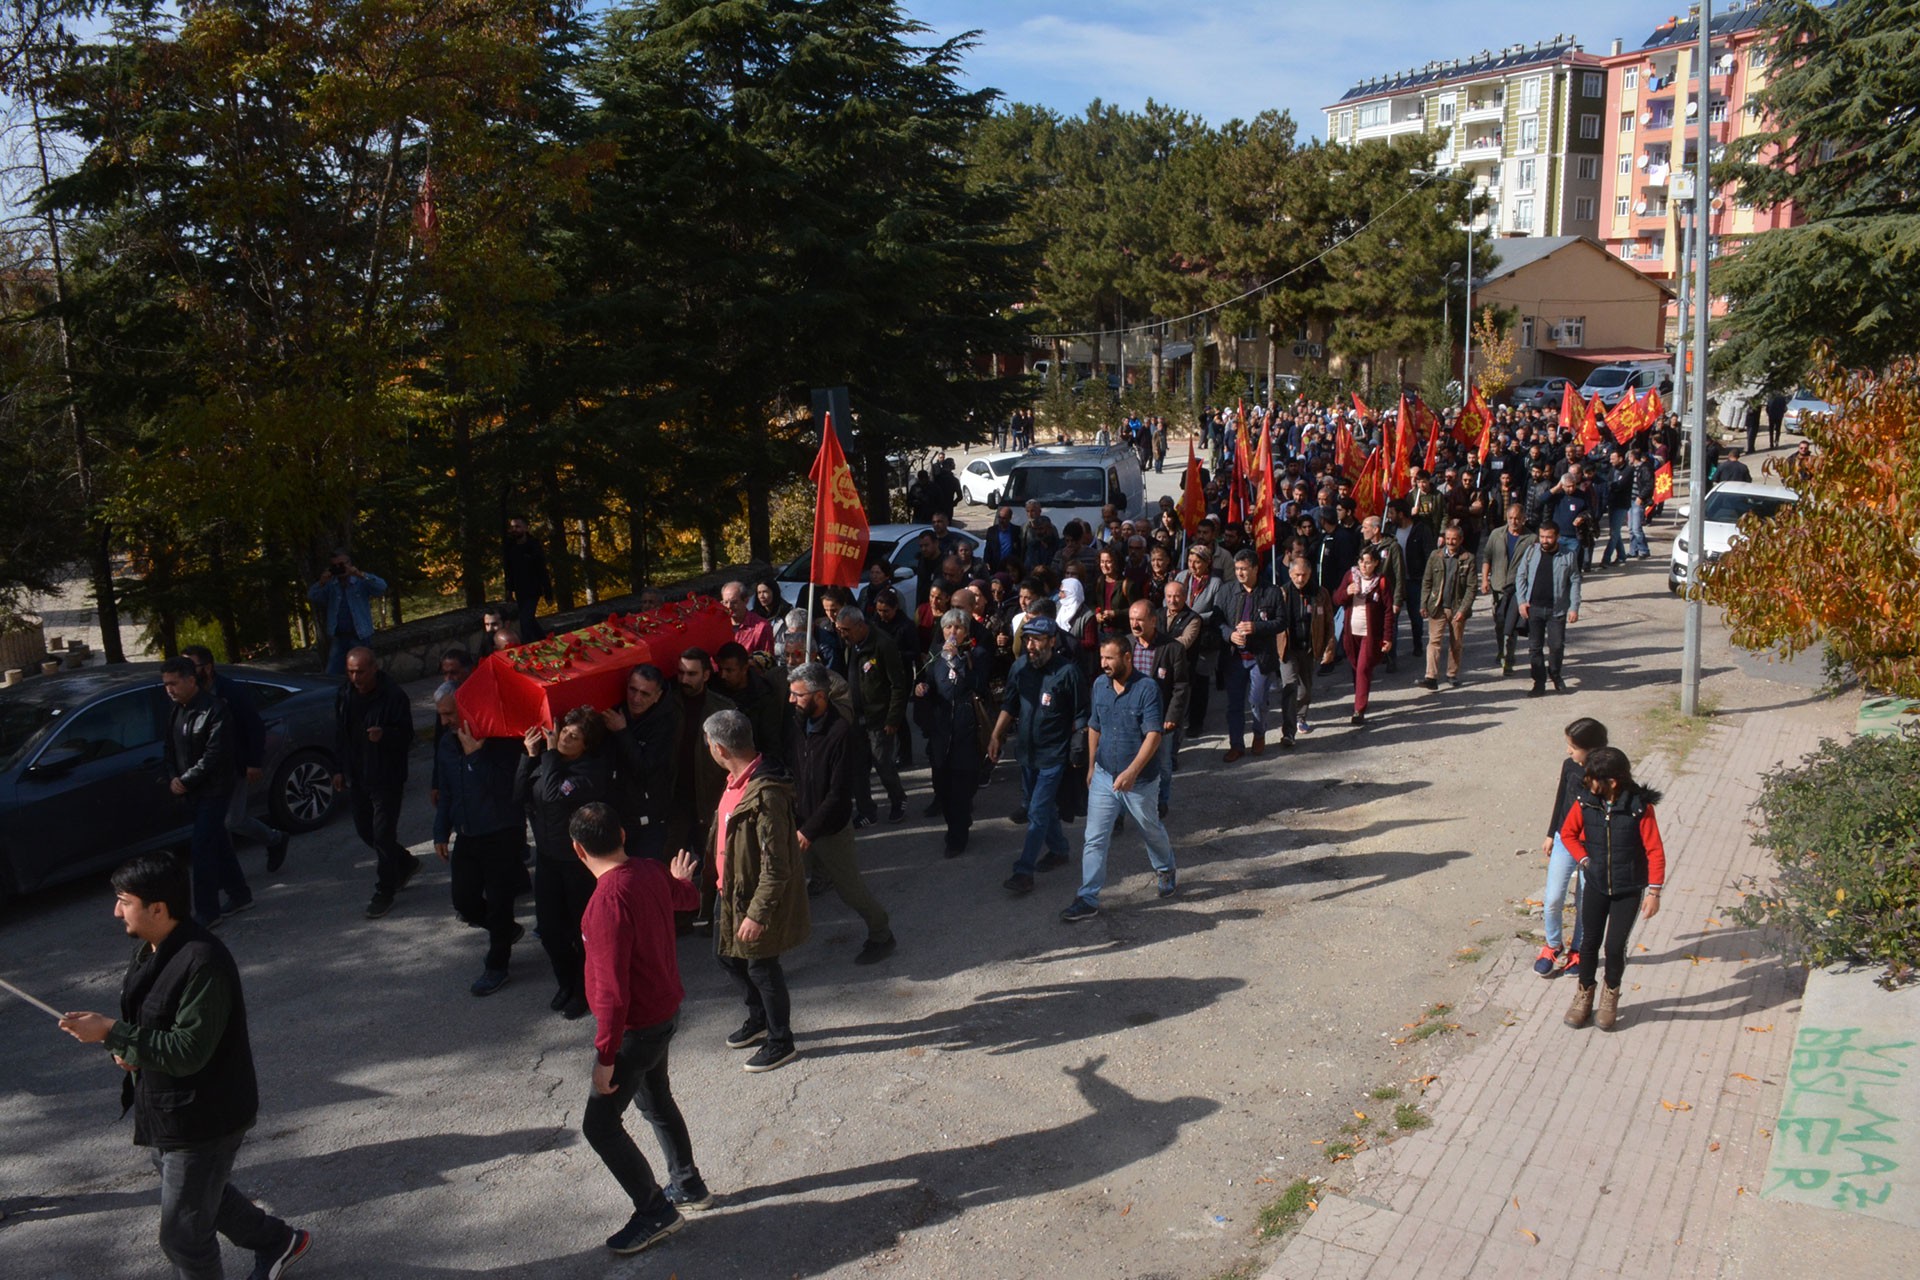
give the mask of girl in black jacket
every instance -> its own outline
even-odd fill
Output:
[[[1589,752],[1584,771],[1585,790],[1568,814],[1560,836],[1584,876],[1581,918],[1586,949],[1579,964],[1579,989],[1564,1021],[1574,1028],[1585,1026],[1589,1013],[1599,1029],[1611,1031],[1615,1023],[1629,935],[1636,914],[1647,920],[1657,915],[1665,876],[1665,852],[1654,810],[1661,793],[1633,780],[1628,756],[1614,747],[1601,747]],[[1605,985],[1595,1009],[1595,957],[1605,947]]]
[[[584,953],[580,923],[596,880],[574,853],[567,827],[575,811],[589,802],[614,800],[613,769],[604,751],[605,728],[596,709],[581,706],[567,713],[557,729],[531,728],[525,736],[527,755],[521,762],[515,779],[514,800],[526,806],[532,822],[537,853],[535,872],[536,922],[558,986],[549,1007],[572,1021],[589,1011],[584,988]]]

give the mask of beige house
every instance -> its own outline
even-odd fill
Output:
[[[1587,236],[1501,238],[1492,244],[1499,264],[1474,282],[1473,311],[1489,304],[1514,314],[1516,354],[1510,370],[1514,383],[1528,378],[1562,376],[1580,383],[1596,365],[1672,358],[1663,345],[1665,308],[1670,292],[1661,281],[1632,267]]]

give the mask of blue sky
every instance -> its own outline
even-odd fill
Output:
[[[1095,98],[1134,109],[1150,98],[1219,123],[1274,107],[1291,110],[1304,136],[1325,133],[1321,109],[1362,78],[1521,42],[1530,44],[1563,33],[1578,37],[1589,52],[1605,54],[1616,36],[1631,50],[1671,14],[1686,15],[1686,6],[1676,0],[1355,0],[1310,5],[1284,0],[1207,0],[1195,5],[1162,0],[901,0],[907,12],[943,36],[978,28],[979,44],[966,61],[970,83],[998,88],[1011,100],[1034,102],[1075,114]]]

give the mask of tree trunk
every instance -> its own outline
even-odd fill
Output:
[[[223,535],[217,531],[209,542],[208,553],[211,584],[212,606],[216,624],[221,632],[224,654],[223,661],[233,663],[242,661],[241,635],[234,609],[232,586],[226,570]]]
[[[710,514],[700,516],[700,534],[701,568],[703,574],[712,574],[718,567],[718,558],[722,533],[717,517]]]
[[[766,563],[772,563],[769,484],[763,475],[748,476],[746,484],[746,497],[750,560]]]
[[[105,522],[95,519],[89,525],[88,555],[92,590],[102,634],[102,649],[107,662],[124,663],[126,659],[120,631],[120,619],[112,568],[110,531]]]
[[[1062,372],[1062,363],[1064,359],[1065,345],[1059,338],[1052,338],[1051,343],[1051,356],[1049,372],[1050,381],[1057,385],[1063,383]]]
[[[554,586],[555,601],[559,610],[564,611],[575,607],[575,583],[573,558],[564,552],[567,524],[561,499],[561,489],[556,472],[549,467],[542,475],[544,505],[548,526],[560,543],[561,554],[552,557],[550,563]]]
[[[647,585],[647,527],[645,497],[638,483],[629,486],[626,497],[629,548],[628,555],[628,578],[631,592],[638,594]]]
[[[580,561],[586,604],[593,605],[600,603],[592,549],[592,529],[590,521],[583,518],[579,523],[579,531],[575,544],[576,552]]]
[[[1163,337],[1157,327],[1154,334],[1150,368],[1150,389],[1157,402],[1162,387]]]
[[[890,493],[891,479],[884,441],[875,440],[864,446],[861,452],[860,478],[863,502],[869,524],[888,523],[892,518]]]
[[[465,409],[459,409],[453,415],[454,473],[456,515],[455,532],[460,560],[463,603],[470,609],[481,609],[486,603],[486,575],[485,542],[476,523],[478,500],[473,469],[471,416]]]
[[[1267,403],[1270,409],[1278,405],[1278,375],[1277,364],[1279,356],[1279,341],[1277,329],[1270,328],[1267,346]]]

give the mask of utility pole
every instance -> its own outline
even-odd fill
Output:
[[[1691,459],[1689,490],[1687,597],[1682,660],[1681,714],[1691,717],[1699,714],[1703,604],[1697,591],[1704,554],[1704,508],[1706,480],[1705,431],[1711,297],[1708,280],[1711,238],[1710,128],[1711,110],[1711,0],[1701,0],[1698,19],[1696,142],[1693,233],[1696,240],[1695,286],[1693,296],[1695,331],[1691,412]]]

